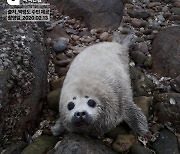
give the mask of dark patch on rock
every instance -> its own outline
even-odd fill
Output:
[[[152,49],[153,65],[153,69],[155,73],[157,73],[158,76],[168,76],[173,78],[179,75],[180,73],[180,50],[180,27],[176,26],[177,27],[170,27],[165,29],[158,33],[154,40],[153,41]]]

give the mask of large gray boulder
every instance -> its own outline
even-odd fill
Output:
[[[40,116],[45,99],[47,91],[47,81],[48,53],[45,47],[43,37],[43,32],[42,28],[38,27],[36,23],[30,22],[25,24],[24,22],[8,22],[5,17],[6,17],[6,8],[12,7],[7,4],[7,5],[0,1],[0,59],[2,63],[0,66],[0,149],[1,147],[5,148],[18,142],[24,140],[24,136],[30,139],[28,136],[33,134],[40,120]]]
[[[106,146],[100,141],[96,139],[92,139],[89,137],[82,136],[79,134],[67,134],[63,139],[63,140],[58,143],[53,150],[49,151],[48,154],[116,154],[116,152],[115,152],[108,147]]]
[[[153,41],[152,51],[153,61],[153,69],[155,73],[160,76],[168,76],[173,78],[179,75],[180,73],[180,27],[178,26],[174,27],[170,27],[165,29],[158,33],[156,37]]]
[[[95,28],[113,28],[111,29],[117,28],[119,27],[123,14],[123,10],[124,6],[122,0],[65,0],[63,1],[62,2],[62,13],[69,16],[77,18],[83,18],[87,24],[90,29]]]

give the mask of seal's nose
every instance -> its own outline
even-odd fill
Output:
[[[87,112],[85,111],[81,112],[76,112],[75,111],[74,116],[79,119],[80,118],[86,118],[87,114]]]

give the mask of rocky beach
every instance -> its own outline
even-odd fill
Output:
[[[180,154],[180,25],[180,0],[110,0],[86,0],[86,2],[79,0],[53,0],[50,1],[51,19],[49,22],[30,22],[26,23],[20,22],[6,22],[5,11],[9,6],[1,1],[0,10],[0,98],[0,150],[1,154],[42,154],[46,153],[53,154],[61,153],[66,154],[74,153],[81,154],[81,153],[92,154],[96,153],[103,154],[115,153],[132,154]],[[141,137],[133,133],[131,129],[124,123],[120,124],[112,131],[99,138],[94,138],[75,134],[65,133],[61,136],[55,137],[51,134],[50,128],[55,122],[58,116],[58,109],[59,97],[64,79],[71,63],[76,56],[87,46],[100,42],[112,42],[115,34],[123,35],[134,34],[135,38],[131,45],[129,50],[130,60],[129,64],[130,68],[131,85],[133,90],[134,102],[141,108],[148,120],[149,132],[146,137]]]

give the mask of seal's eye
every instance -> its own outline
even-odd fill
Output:
[[[90,99],[87,103],[90,107],[94,108],[96,106],[96,102],[94,100]]]
[[[72,102],[69,102],[67,108],[69,109],[67,110],[72,110],[75,106],[76,105]]]

